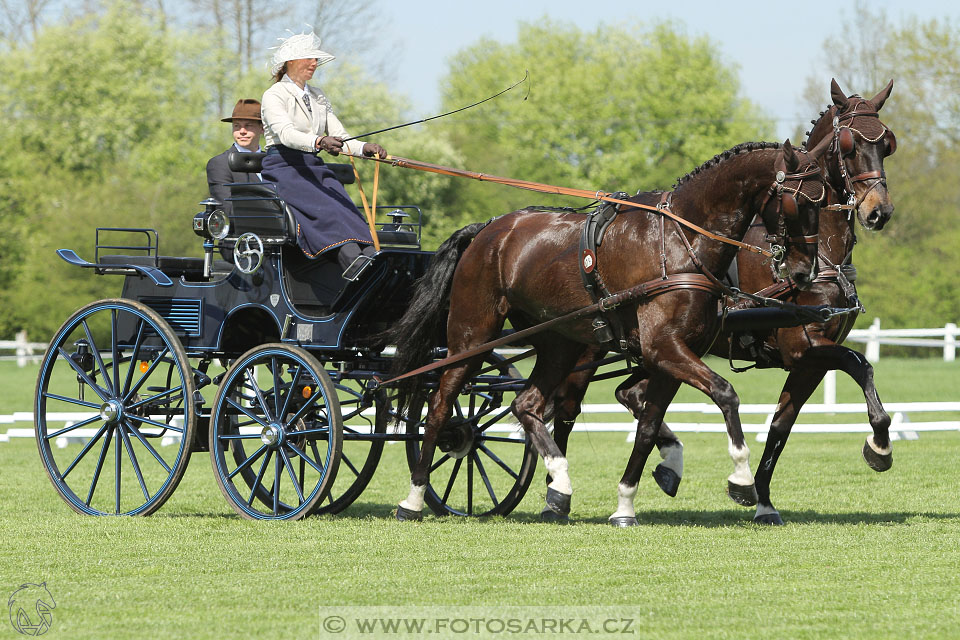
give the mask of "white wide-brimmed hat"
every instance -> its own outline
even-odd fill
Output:
[[[336,58],[331,54],[320,50],[321,40],[313,31],[308,33],[294,34],[285,39],[281,38],[281,44],[276,47],[271,60],[271,75],[278,73],[285,62],[298,59],[316,58],[319,66]]]

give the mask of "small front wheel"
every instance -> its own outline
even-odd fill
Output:
[[[317,509],[332,487],[340,463],[343,427],[337,393],[328,375],[315,357],[302,348],[279,343],[258,346],[239,357],[224,375],[211,414],[209,440],[211,459],[217,481],[228,502],[245,519],[295,520],[308,516]]]

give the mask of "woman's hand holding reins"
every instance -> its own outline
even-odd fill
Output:
[[[387,153],[383,147],[376,143],[365,143],[362,150],[363,156],[372,157],[385,158],[387,157]]]
[[[316,146],[318,150],[326,151],[328,153],[335,156],[342,152],[344,143],[342,139],[332,136],[322,136],[317,141]]]

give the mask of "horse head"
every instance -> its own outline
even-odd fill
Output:
[[[862,226],[870,230],[881,230],[892,216],[894,207],[887,189],[883,160],[896,151],[896,139],[894,133],[880,121],[878,113],[892,90],[893,80],[875,96],[868,100],[856,94],[847,96],[833,78],[831,84],[832,105],[816,120],[807,140],[807,148],[817,145],[826,137],[832,141],[822,161],[832,188],[845,199],[846,205],[856,212]]]
[[[775,162],[775,179],[768,192],[760,211],[762,219],[774,248],[773,265],[775,273],[782,278],[791,278],[799,289],[808,289],[817,275],[817,252],[820,209],[827,203],[827,187],[816,160],[826,152],[828,145],[826,141],[808,153],[794,148],[788,139],[783,144]]]

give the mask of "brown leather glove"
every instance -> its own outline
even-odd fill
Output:
[[[365,143],[362,150],[363,155],[369,157],[375,156],[379,158],[386,158],[388,154],[382,146],[376,143]]]
[[[318,142],[318,149],[326,152],[334,156],[338,155],[343,149],[344,144],[341,138],[330,136],[322,136]]]

